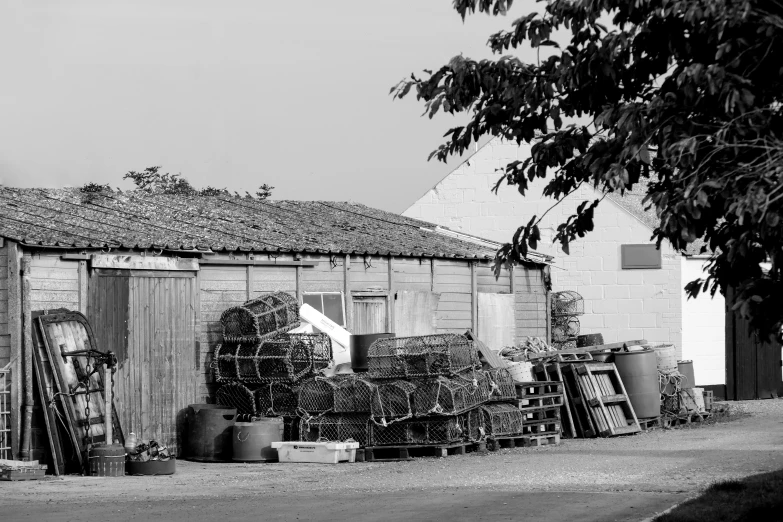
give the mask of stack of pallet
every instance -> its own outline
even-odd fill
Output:
[[[522,441],[524,445],[536,446],[559,443],[562,430],[561,408],[564,404],[563,383],[559,381],[520,382],[515,384],[518,401],[518,407],[523,416],[523,434]]]
[[[566,420],[564,424],[564,433],[571,437],[607,437],[640,432],[641,428],[621,379],[614,364],[594,361],[588,347],[561,352],[530,355],[529,359],[537,362],[535,370],[536,378],[543,381],[558,380],[563,382],[564,400],[560,411]]]

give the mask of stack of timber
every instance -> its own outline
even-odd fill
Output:
[[[34,372],[38,397],[44,407],[44,417],[54,471],[57,476],[72,471],[88,472],[87,452],[95,443],[124,445],[124,437],[116,407],[111,399],[111,416],[112,438],[108,441],[106,435],[106,394],[112,390],[104,385],[104,373],[116,364],[113,353],[99,350],[89,322],[82,313],[59,308],[50,312],[32,312],[33,326],[31,333],[34,351]]]

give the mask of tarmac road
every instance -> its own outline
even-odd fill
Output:
[[[417,459],[405,462],[326,465],[290,464],[207,464],[179,461],[177,475],[165,477],[127,477],[120,479],[72,476],[47,481],[0,483],[0,520],[56,521],[77,520],[153,520],[192,521],[224,519],[228,522],[248,520],[379,521],[460,520],[641,521],[695,494],[714,482],[783,468],[783,400],[736,403],[752,415],[730,422],[690,429],[656,430],[638,435],[610,439],[566,440],[559,446],[507,449],[487,454],[473,453],[441,459]]]

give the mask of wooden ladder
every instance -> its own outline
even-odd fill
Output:
[[[580,396],[572,401],[578,406],[582,406],[589,413],[588,417],[594,422],[595,433],[603,437],[607,437],[634,433],[642,431],[626,391],[614,363],[583,363],[570,365]]]

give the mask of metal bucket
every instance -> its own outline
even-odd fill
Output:
[[[695,383],[694,366],[692,360],[684,360],[682,361],[678,361],[677,366],[678,371],[682,375],[681,388],[693,388],[697,385]]]
[[[190,404],[186,412],[188,429],[185,447],[187,459],[208,462],[215,462],[231,460],[232,445],[231,441],[232,431],[235,421],[237,412],[235,408],[211,404]]]
[[[125,448],[120,444],[113,444],[109,445],[103,444],[94,444],[88,453],[89,467],[89,476],[117,477],[125,476]]]

